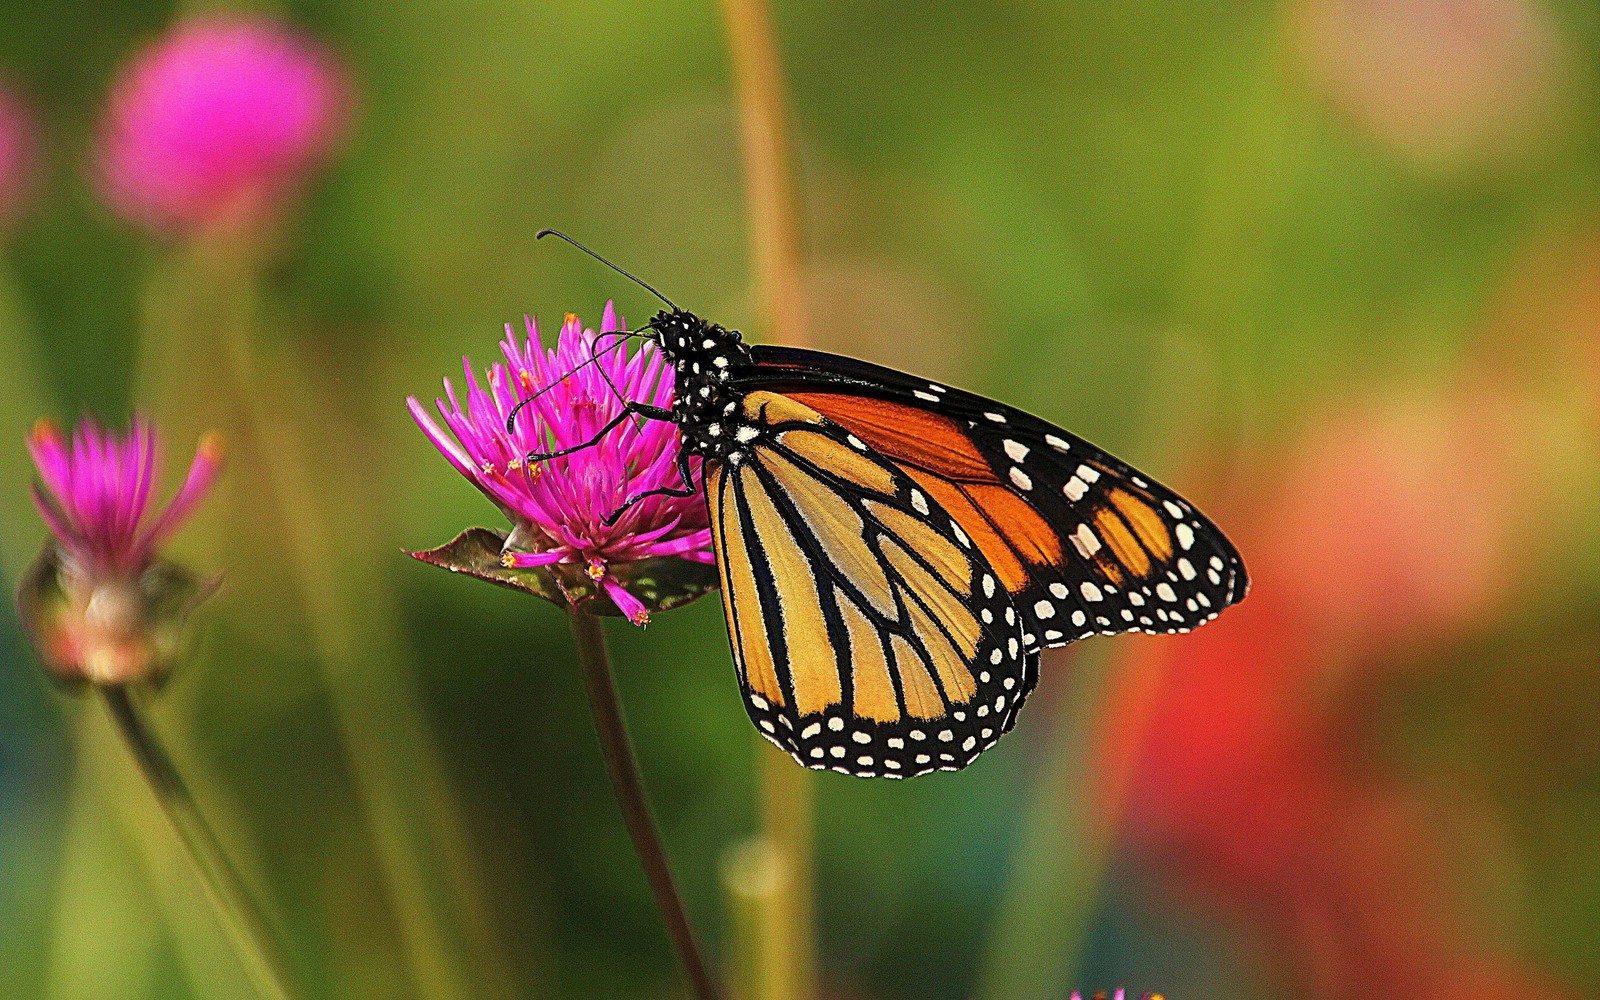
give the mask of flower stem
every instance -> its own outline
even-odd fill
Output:
[[[571,627],[594,722],[613,790],[659,911],[698,1000],[722,1000],[722,990],[702,955],[677,888],[646,794],[624,721],[599,617],[577,609],[570,613]]]
[[[759,306],[769,339],[791,346],[805,346],[810,342],[804,288],[799,211],[781,60],[767,0],[720,0],[734,74],[743,153],[748,224]],[[811,868],[813,799],[809,773],[759,740],[763,752],[761,813],[766,855],[776,874],[758,935],[756,963],[762,1000],[808,1000],[814,993],[815,944],[812,933]]]
[[[107,686],[100,688],[111,717],[173,829],[195,865],[210,900],[234,944],[247,974],[260,996],[269,1000],[293,1000],[297,995],[286,972],[284,957],[268,924],[208,824],[204,820],[185,782],[152,730],[146,724],[127,687]]]

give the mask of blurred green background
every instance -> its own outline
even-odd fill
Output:
[[[1048,657],[1041,690],[1015,733],[968,771],[901,784],[812,775],[818,810],[816,909],[823,998],[1052,998],[1118,984],[1171,997],[1592,996],[1600,977],[1600,448],[1600,14],[1592,4],[1509,0],[1129,5],[1027,2],[943,5],[775,2],[798,149],[814,342],[998,395],[1072,429],[1176,485],[1234,534],[1258,582],[1247,605],[1193,637],[1095,639]],[[697,311],[756,337],[736,116],[719,8],[701,3],[290,2],[271,9],[325,41],[352,66],[361,94],[353,137],[287,227],[256,309],[257,391],[220,388],[205,349],[219,315],[179,252],[130,229],[100,206],[81,171],[111,73],[193,4],[11,5],[0,33],[0,69],[33,103],[46,139],[45,190],[0,248],[0,556],[9,582],[41,542],[21,436],[38,415],[149,413],[167,432],[170,478],[201,429],[222,427],[237,447],[223,487],[173,550],[228,581],[202,615],[197,653],[164,694],[156,718],[233,853],[266,900],[314,997],[674,997],[686,995],[606,785],[562,616],[552,607],[427,568],[402,555],[499,516],[433,452],[404,411],[469,356],[487,365],[504,321],[576,311],[595,322],[608,297],[636,322],[655,308],[643,292],[570,250],[532,243],[538,227],[563,227]],[[58,695],[34,668],[7,603],[0,629],[0,997],[248,997],[225,941],[93,703]],[[708,599],[637,630],[610,623],[623,698],[689,907],[717,955],[734,949],[723,877],[728,852],[754,833],[761,743],[741,710],[717,602]]]

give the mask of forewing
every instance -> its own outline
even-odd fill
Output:
[[[942,506],[898,467],[819,414],[780,395],[754,392],[745,398],[740,451],[707,468],[705,483],[730,635],[746,708],[761,734],[807,766],[863,776],[905,777],[967,765],[1009,729],[1037,677],[1037,658],[1022,649],[1020,615],[979,548]]]
[[[1010,593],[1024,622],[1024,646],[1030,650],[1063,644],[1096,632],[1184,632],[1206,622],[1245,595],[1249,580],[1237,551],[1216,526],[1180,495],[1079,437],[1027,413],[986,398],[853,359],[797,349],[757,347],[754,365],[736,373],[741,388],[777,390],[825,415],[889,458],[951,512],[982,550]]]

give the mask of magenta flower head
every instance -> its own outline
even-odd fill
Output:
[[[502,510],[513,526],[509,536],[474,528],[440,549],[412,554],[421,560],[533,593],[569,607],[585,603],[596,613],[621,615],[642,626],[652,612],[683,604],[713,589],[717,583],[704,498],[652,496],[628,507],[612,524],[606,522],[631,499],[660,487],[679,487],[679,436],[675,425],[661,421],[623,422],[591,447],[529,465],[524,456],[582,445],[622,412],[626,399],[667,407],[673,395],[673,370],[651,343],[630,355],[622,338],[606,336],[622,329],[612,305],[607,303],[598,336],[568,313],[554,349],[543,347],[534,319],[526,319],[526,338],[520,341],[508,323],[502,347],[505,362],[493,364],[479,381],[465,358],[464,394],[445,380],[446,399],[437,401],[442,427],[413,396],[407,403],[422,431],[449,462]],[[508,419],[521,402],[530,399],[508,431]],[[690,464],[698,487],[698,463]]]
[[[37,129],[32,115],[26,105],[14,92],[0,84],[0,229],[19,216],[26,207],[35,191],[37,175]]]
[[[161,679],[179,649],[189,613],[215,589],[215,580],[201,581],[176,565],[158,558],[159,547],[185,520],[209,491],[223,460],[220,439],[213,434],[203,438],[184,481],[164,509],[152,509],[151,500],[157,471],[158,441],[151,425],[136,418],[126,438],[104,431],[92,421],[81,422],[69,443],[54,424],[41,420],[27,440],[40,480],[33,487],[33,501],[54,536],[25,576],[18,595],[21,619],[33,644],[54,677],[66,684],[118,685]]]
[[[117,212],[136,223],[163,233],[180,233],[219,222],[252,221],[270,214],[305,184],[344,134],[351,98],[347,74],[324,47],[279,22],[260,17],[210,16],[188,21],[135,57],[115,82],[100,129],[93,175],[103,197]]]

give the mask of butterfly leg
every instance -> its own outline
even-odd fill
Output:
[[[687,451],[680,450],[677,465],[682,487],[662,487],[650,490],[629,498],[616,510],[602,520],[607,527],[613,525],[623,513],[639,502],[653,496],[687,497],[694,495],[698,492],[694,484],[689,463],[689,455]]]
[[[671,410],[634,401],[628,401],[620,413],[601,427],[591,439],[583,443],[547,453],[531,452],[525,456],[525,461],[529,463],[541,462],[574,453],[595,446],[609,433],[631,416],[638,415],[650,419],[670,421],[674,418]]]

